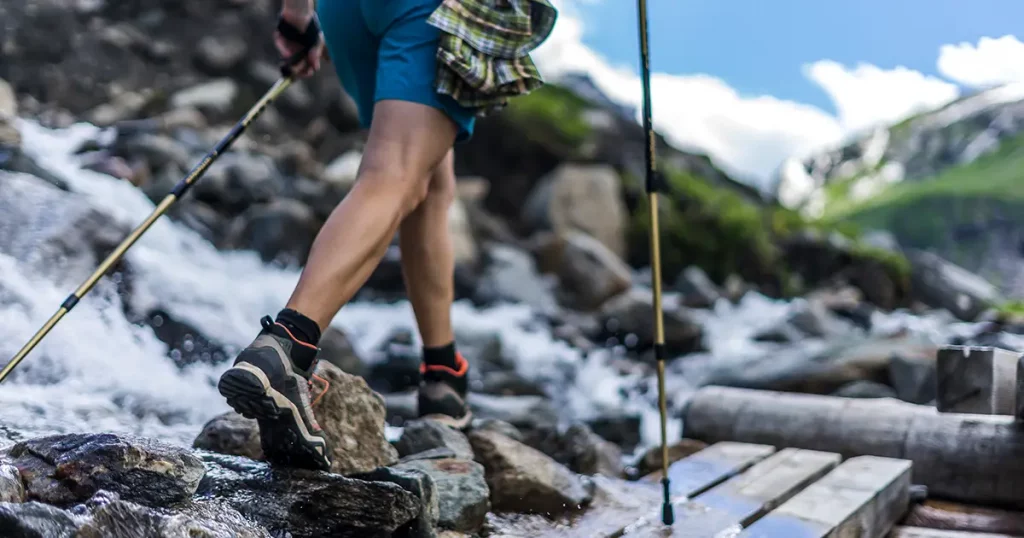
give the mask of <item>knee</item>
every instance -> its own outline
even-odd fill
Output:
[[[419,170],[414,170],[399,164],[388,164],[376,166],[366,166],[360,171],[358,182],[363,187],[395,199],[399,204],[404,214],[409,212],[424,201],[428,197],[430,186],[430,176]]]
[[[454,171],[444,166],[440,166],[431,174],[425,197],[425,202],[433,205],[442,206],[446,208],[452,204],[456,195],[456,184]]]

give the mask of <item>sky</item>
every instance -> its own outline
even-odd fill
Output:
[[[826,2],[815,0],[648,0],[654,124],[679,148],[708,154],[724,169],[755,184],[765,185],[786,158],[801,158],[832,147],[875,126],[891,124],[917,112],[937,108],[961,96],[993,86],[1024,81],[1024,3],[1017,0],[859,0],[855,2]],[[554,0],[560,17],[550,38],[531,54],[546,78],[553,79],[564,72],[587,72],[611,98],[637,107],[641,102],[636,0]]]

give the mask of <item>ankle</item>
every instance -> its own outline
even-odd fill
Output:
[[[307,373],[311,373],[314,368],[319,349],[318,344],[321,337],[321,332],[319,327],[314,321],[295,310],[285,308],[280,311],[275,322],[275,327],[296,343],[291,348],[290,356],[295,366]]]
[[[424,346],[422,351],[423,361],[428,370],[431,367],[444,367],[455,371],[459,371],[461,365],[454,341],[441,346],[429,347]]]

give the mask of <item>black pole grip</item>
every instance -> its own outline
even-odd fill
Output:
[[[321,35],[321,29],[316,15],[314,14],[306,28],[302,31],[281,17],[278,21],[277,30],[283,38],[302,47],[300,51],[288,58],[284,59],[280,67],[282,76],[289,77],[293,75],[292,68],[304,59],[315,46],[320,43]]]

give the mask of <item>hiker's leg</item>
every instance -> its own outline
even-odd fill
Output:
[[[403,276],[408,296],[414,311],[423,345],[427,348],[436,348],[448,345],[454,340],[451,318],[451,308],[454,297],[454,256],[452,240],[448,226],[448,212],[455,195],[455,177],[453,163],[453,154],[450,150],[445,158],[435,168],[431,174],[426,199],[402,222],[399,232]]]
[[[287,306],[313,320],[324,330],[334,316],[365,282],[382,258],[399,225],[426,197],[431,173],[452,146],[456,136],[456,127],[441,111],[416,103],[393,100],[381,100],[374,108],[373,121],[355,185],[352,190],[332,213],[315,240],[306,265]]]

